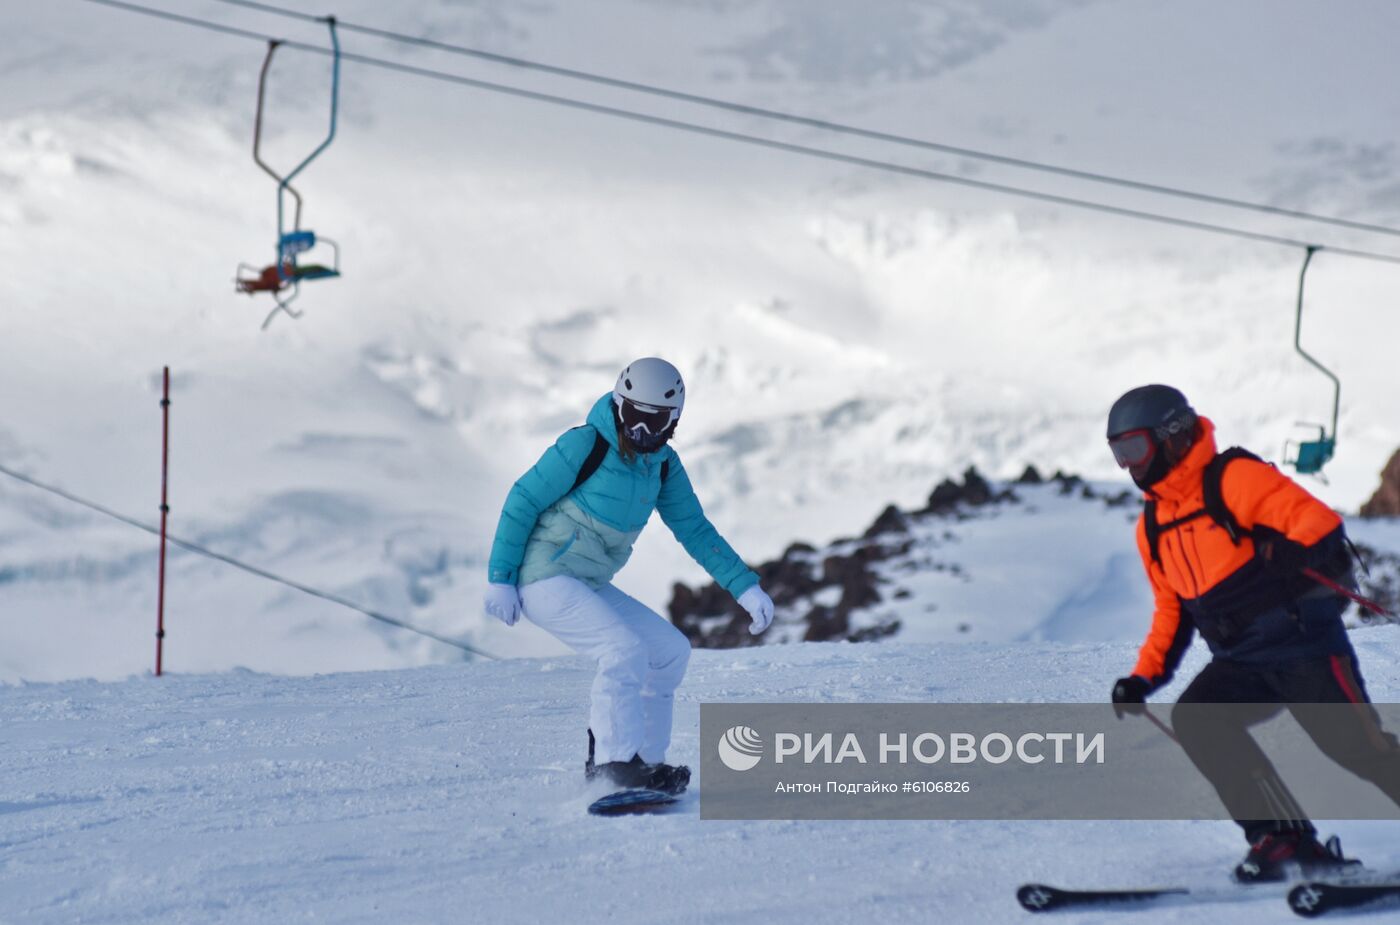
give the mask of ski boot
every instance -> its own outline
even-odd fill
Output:
[[[1246,857],[1234,870],[1234,879],[1241,883],[1256,883],[1281,881],[1296,877],[1313,877],[1342,873],[1360,866],[1360,861],[1343,857],[1338,836],[1331,836],[1325,844],[1318,842],[1315,831],[1309,830],[1285,830],[1263,834],[1253,842]]]
[[[616,761],[597,764],[594,759],[595,740],[590,728],[588,754],[585,764],[585,775],[588,781],[601,776],[622,788],[654,790],[673,795],[681,794],[689,784],[690,770],[687,766],[674,766],[662,763],[648,765],[637,753],[627,762]]]

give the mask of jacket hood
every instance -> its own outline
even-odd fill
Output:
[[[1198,421],[1199,435],[1195,443],[1184,458],[1144,494],[1149,498],[1158,498],[1179,503],[1199,494],[1205,469],[1218,453],[1213,421],[1203,416]]]
[[[613,393],[609,391],[597,400],[591,409],[586,419],[588,424],[600,433],[612,448],[620,451],[618,440],[617,426],[613,411]]]

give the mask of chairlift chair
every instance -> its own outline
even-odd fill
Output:
[[[1340,381],[1336,375],[1303,349],[1301,345],[1301,327],[1304,302],[1304,285],[1307,271],[1314,255],[1322,247],[1315,245],[1308,245],[1299,280],[1295,327],[1295,350],[1306,360],[1330,379],[1333,384],[1333,404],[1332,423],[1330,435],[1325,425],[1304,422],[1300,422],[1295,426],[1317,428],[1317,437],[1311,440],[1286,440],[1284,450],[1284,461],[1299,473],[1322,477],[1322,469],[1332,458],[1335,452],[1340,400]]]
[[[301,226],[303,197],[290,182],[326,149],[335,137],[337,123],[340,52],[335,17],[327,17],[333,51],[331,109],[328,135],[306,158],[284,177],[263,160],[260,153],[267,75],[280,41],[271,40],[260,72],[254,135],[253,156],[258,166],[277,182],[277,214],[278,232],[276,261],[263,268],[241,262],[235,279],[236,291],[251,295],[262,292],[270,292],[276,304],[261,326],[265,329],[280,310],[295,319],[301,314],[291,309],[289,304],[299,295],[301,282],[340,277],[340,248],[336,242]],[[301,263],[302,255],[318,248],[319,244],[329,245],[331,261]],[[285,198],[289,193],[295,204],[291,229],[287,230]]]

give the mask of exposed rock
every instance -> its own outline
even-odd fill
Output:
[[[1127,506],[1135,501],[1141,503],[1142,498],[1141,494],[1128,489],[1124,489],[1118,493],[1104,497],[1104,503],[1111,508],[1115,508]]]
[[[862,536],[867,540],[886,533],[906,533],[908,529],[907,517],[892,503],[886,507]]]
[[[842,637],[848,629],[848,614],[841,614],[834,608],[819,606],[809,612],[806,619],[807,628],[802,641],[827,641]]]
[[[872,639],[895,632],[897,620],[852,630],[850,613],[883,600],[877,586],[879,579],[871,567],[875,563],[907,553],[910,542],[889,544],[868,541],[845,554],[831,554],[822,559],[818,575],[806,547],[790,546],[781,558],[756,567],[762,585],[772,598],[782,618],[796,609],[805,628],[802,639],[809,641],[846,640],[855,641]],[[675,584],[668,609],[672,622],[699,648],[728,648],[760,644],[762,640],[748,633],[749,617],[728,593],[712,582],[696,591],[682,584]],[[817,593],[840,589],[835,603],[815,603]]]
[[[855,631],[848,636],[850,642],[860,642],[873,641],[877,639],[892,635],[898,631],[902,624],[900,620],[894,620],[887,623],[883,623]]]
[[[970,467],[964,472],[963,501],[969,505],[976,506],[990,503],[994,498],[991,486],[975,467]]]
[[[945,479],[937,485],[929,497],[925,510],[932,512],[944,511],[953,508],[961,498],[961,487],[955,482]]]
[[[1365,517],[1400,516],[1400,450],[1397,450],[1387,463],[1381,474],[1381,484],[1373,495],[1360,509],[1361,515]]]
[[[1000,495],[994,494],[990,485],[974,466],[964,472],[962,485],[947,479],[939,483],[929,497],[924,513],[950,513],[960,505],[976,507],[1000,500],[1014,500],[1008,491]]]
[[[966,469],[961,482],[945,479],[936,486],[923,510],[905,511],[888,504],[860,538],[842,538],[827,545],[824,552],[805,542],[793,542],[778,559],[756,566],[761,585],[775,601],[775,623],[785,638],[793,638],[795,629],[805,641],[861,641],[880,638],[896,632],[902,622],[898,617],[872,614],[867,610],[883,601],[875,565],[895,558],[897,570],[929,570],[963,578],[961,565],[924,556],[918,563],[901,560],[916,543],[912,528],[929,517],[969,518],[971,509],[1021,500],[1007,487],[998,492],[974,467]],[[766,637],[749,634],[749,617],[727,591],[712,583],[696,589],[676,583],[668,609],[672,622],[699,648],[745,647],[762,644]],[[1081,478],[1058,471],[1051,479],[1061,494],[1073,494],[1114,507],[1132,502],[1137,496],[1128,490],[1109,497],[1098,496]],[[1016,484],[1035,487],[1046,482],[1034,466],[1028,466]],[[897,603],[912,598],[910,590],[899,588],[892,595]],[[942,542],[954,542],[955,534],[950,530],[941,531]],[[938,542],[927,526],[917,534]],[[958,632],[970,632],[972,627],[961,623]],[[924,611],[936,610],[936,605],[925,603]],[[861,618],[853,623],[852,616],[862,610]]]
[[[778,606],[790,604],[819,590],[823,584],[817,580],[811,561],[785,553],[782,558],[762,565],[756,570],[762,586]]]
[[[1027,465],[1021,476],[1016,480],[1016,484],[1029,485],[1038,485],[1043,483],[1044,479],[1034,465]]]

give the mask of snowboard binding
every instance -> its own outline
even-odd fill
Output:
[[[688,785],[691,773],[689,767],[668,765],[664,763],[647,764],[636,753],[628,762],[616,761],[599,764],[595,762],[595,738],[590,728],[588,732],[588,753],[585,765],[585,776],[588,781],[601,778],[625,789],[649,790],[674,795],[684,792]]]

